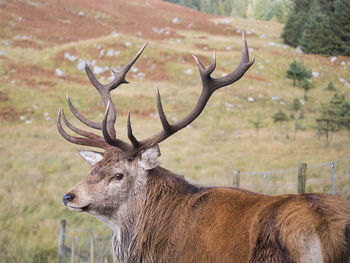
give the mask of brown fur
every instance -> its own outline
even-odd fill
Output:
[[[287,195],[273,197],[260,195],[250,192],[233,188],[198,188],[187,183],[181,178],[161,168],[156,168],[150,172],[146,198],[141,227],[132,249],[133,252],[128,262],[256,262],[300,262],[300,240],[303,235],[307,236],[315,234],[320,238],[321,242],[324,263],[344,262],[347,251],[345,234],[350,223],[350,205],[337,197],[323,194]]]

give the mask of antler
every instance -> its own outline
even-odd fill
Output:
[[[215,70],[216,62],[215,52],[213,52],[213,61],[206,69],[197,57],[193,56],[197,64],[200,74],[202,82],[202,91],[198,100],[191,112],[182,119],[172,124],[169,123],[164,112],[158,88],[157,89],[157,106],[158,112],[163,129],[156,134],[142,141],[138,141],[133,134],[130,119],[130,112],[128,115],[127,128],[128,126],[128,137],[132,144],[132,146],[127,149],[129,156],[133,156],[139,152],[161,142],[188,125],[200,115],[209,99],[214,91],[220,88],[231,84],[239,80],[255,61],[249,61],[249,56],[244,29],[242,32],[242,57],[239,66],[232,73],[220,78],[214,78],[209,75]],[[112,139],[105,131],[104,136],[108,143],[117,147],[119,143]],[[110,105],[107,105],[104,119],[108,118]],[[106,127],[106,123],[104,120],[103,131]]]
[[[164,112],[158,88],[156,89],[157,105],[158,112],[163,129],[154,135],[139,142],[133,134],[130,119],[130,111],[128,114],[127,127],[128,135],[131,145],[116,138],[114,125],[116,121],[116,111],[110,96],[110,92],[121,84],[128,83],[125,79],[126,74],[142,53],[147,44],[146,42],[136,55],[133,60],[126,65],[120,72],[113,71],[115,78],[111,83],[104,85],[98,81],[87,64],[85,66],[85,70],[91,82],[100,94],[106,106],[106,109],[102,123],[94,122],[87,119],[77,111],[67,95],[67,100],[72,113],[83,123],[92,128],[102,130],[103,138],[95,134],[81,130],[75,127],[68,122],[62,110],[63,119],[69,129],[85,137],[74,137],[66,133],[61,126],[61,110],[59,110],[57,121],[57,126],[59,131],[64,138],[73,143],[98,147],[105,149],[110,146],[117,147],[126,153],[129,157],[133,157],[138,153],[148,148],[161,142],[188,125],[200,115],[214,91],[225,86],[232,84],[241,78],[254,62],[254,58],[250,62],[244,29],[242,32],[242,57],[239,65],[232,73],[220,78],[215,78],[211,77],[211,73],[215,70],[216,64],[215,52],[213,52],[213,61],[206,69],[196,56],[193,56],[197,64],[200,74],[202,82],[202,90],[199,98],[195,106],[190,113],[180,120],[172,124],[169,123]]]
[[[85,70],[90,81],[100,94],[104,103],[108,109],[108,113],[106,114],[110,118],[105,118],[102,123],[91,121],[86,118],[75,109],[67,93],[66,96],[69,107],[74,116],[89,127],[103,131],[104,137],[108,138],[112,138],[114,144],[119,148],[125,151],[131,147],[126,143],[116,138],[116,135],[114,126],[116,121],[116,111],[110,96],[110,92],[115,89],[120,85],[129,83],[125,78],[127,73],[139,57],[148,43],[146,42],[132,60],[128,64],[124,66],[122,70],[118,72],[114,70],[112,70],[114,77],[113,81],[105,85],[101,84],[96,78],[87,63],[85,65]],[[102,137],[92,133],[83,131],[75,127],[68,122],[61,108],[58,113],[57,124],[58,129],[62,136],[69,141],[76,144],[92,146],[106,149],[109,145],[107,140]],[[62,127],[60,119],[61,119],[61,111],[65,123],[69,129],[87,138],[78,137],[74,137],[65,132]],[[109,107],[110,103],[113,107]],[[103,130],[103,124],[105,128]]]

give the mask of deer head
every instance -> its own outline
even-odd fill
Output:
[[[64,138],[73,143],[81,145],[102,148],[104,153],[80,149],[79,153],[92,167],[91,173],[84,179],[73,187],[63,198],[64,204],[73,211],[86,211],[103,220],[113,228],[121,221],[126,219],[125,214],[137,213],[137,208],[141,208],[145,195],[149,171],[153,169],[158,169],[159,163],[158,158],[160,154],[158,144],[188,125],[200,115],[213,92],[220,88],[231,84],[240,79],[253,63],[254,59],[250,62],[244,30],[242,33],[242,59],[236,70],[221,78],[211,78],[211,73],[215,70],[216,64],[215,52],[213,52],[213,60],[207,68],[193,55],[199,70],[202,82],[202,90],[199,98],[194,108],[182,119],[174,123],[169,123],[164,112],[158,87],[156,93],[158,112],[163,129],[147,139],[139,140],[133,135],[129,111],[127,122],[127,132],[130,143],[125,142],[117,138],[114,126],[116,121],[116,111],[109,93],[123,83],[128,83],[125,78],[128,71],[140,56],[147,44],[144,44],[134,58],[120,72],[112,71],[115,77],[112,82],[105,85],[101,84],[96,78],[86,63],[85,70],[91,82],[100,94],[106,107],[102,123],[90,121],[78,112],[67,95],[67,99],[70,109],[77,119],[93,129],[102,130],[103,138],[91,132],[84,131],[72,125],[67,119],[61,109],[58,111],[57,124],[58,130]],[[62,118],[67,127],[82,137],[71,136],[62,128],[61,120]]]

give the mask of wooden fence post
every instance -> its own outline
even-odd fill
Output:
[[[74,263],[75,255],[75,240],[76,239],[72,238],[71,253],[71,263]]]
[[[94,243],[93,236],[94,235],[90,234],[90,263],[94,263]]]
[[[233,186],[239,188],[240,182],[240,170],[236,170],[238,169],[234,170],[233,175]]]
[[[301,194],[305,193],[306,187],[306,174],[307,164],[305,163],[299,163],[298,172],[298,193]]]
[[[60,263],[64,263],[64,258],[65,248],[64,250],[65,244],[65,234],[66,224],[66,220],[61,220],[59,229],[58,244],[57,262]]]

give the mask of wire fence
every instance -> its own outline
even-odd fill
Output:
[[[316,192],[336,194],[350,201],[350,156],[346,156],[341,159],[326,163],[307,166],[304,162],[306,170],[300,179],[300,166],[289,170],[269,171],[255,172],[235,171],[234,176],[234,182],[235,186],[256,192],[272,195],[291,193],[301,193],[300,188],[300,183],[304,185],[304,190],[301,192]],[[300,182],[300,180],[304,180],[304,182]]]
[[[60,263],[88,263],[118,263],[113,260],[113,256],[111,242],[112,234],[108,235],[99,235],[91,231],[87,231],[71,228],[66,228],[66,220],[61,220],[58,243],[58,253],[57,262]]]
[[[307,166],[307,163],[302,163],[296,168],[286,170],[255,172],[248,172],[236,170],[233,175],[233,185],[242,188],[256,192],[272,195],[292,193],[317,192],[337,194],[345,199],[350,200],[350,155],[338,160],[326,163]],[[84,231],[72,228],[66,228],[66,221],[62,220],[60,225],[58,245],[58,255],[57,262],[60,263],[118,263],[113,260],[111,241],[112,235],[99,235],[91,231]],[[203,183],[187,179],[191,183],[200,186],[204,186],[209,185]]]

